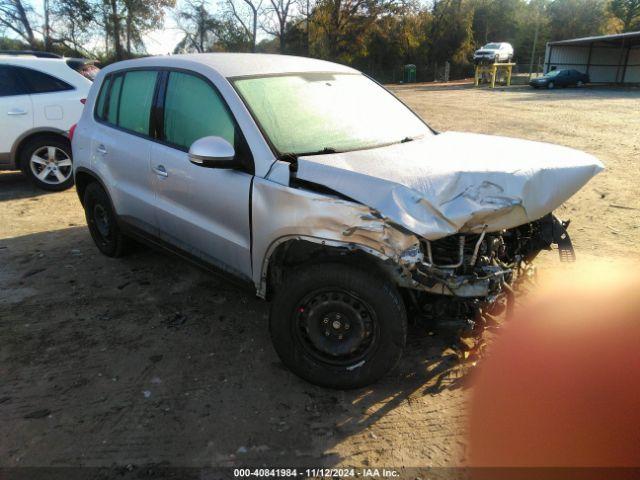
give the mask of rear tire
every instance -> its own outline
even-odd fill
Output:
[[[89,230],[94,241],[99,250],[105,255],[111,257],[119,257],[126,253],[126,248],[128,244],[128,240],[121,232],[117,222],[117,218],[111,204],[109,197],[102,187],[96,182],[92,182],[86,188],[83,201],[86,219]]]
[[[270,331],[274,346],[283,363],[296,374],[309,382],[329,388],[348,389],[366,386],[378,380],[398,363],[406,342],[407,320],[405,306],[399,293],[393,284],[381,276],[350,265],[328,263],[310,266],[298,274],[292,276],[279,287],[272,304],[270,315]]]
[[[47,135],[37,137],[31,140],[22,148],[20,158],[20,166],[23,172],[36,187],[50,191],[61,191],[70,188],[74,182],[71,147],[69,141],[56,135]]]

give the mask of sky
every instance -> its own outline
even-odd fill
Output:
[[[169,13],[165,18],[164,28],[160,30],[155,30],[146,34],[143,38],[147,52],[152,55],[163,55],[173,52],[174,48],[178,42],[182,39],[184,34],[178,29],[175,21]]]
[[[163,28],[149,32],[143,38],[147,52],[152,55],[164,55],[173,52],[175,45],[182,39],[183,35],[178,28],[174,18],[172,9],[167,9]],[[32,4],[39,21],[41,22],[44,15],[43,0],[33,0]],[[87,47],[90,51],[99,44],[101,48],[104,41],[96,40],[95,45],[88,45]],[[12,38],[16,38],[18,36],[9,31],[3,33]],[[41,30],[41,28],[36,29]]]

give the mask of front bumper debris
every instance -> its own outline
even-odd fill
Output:
[[[416,261],[411,270],[411,276],[418,290],[434,294],[468,298],[490,298],[500,294],[504,289],[505,284],[511,284],[517,276],[527,269],[530,261],[542,250],[549,250],[553,244],[557,245],[561,261],[575,261],[575,253],[567,229],[569,222],[562,222],[550,214],[537,221],[511,230],[488,234],[484,232],[478,235],[457,235],[434,241],[424,241],[419,259],[413,251],[412,256]]]

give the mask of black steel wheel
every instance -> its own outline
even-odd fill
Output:
[[[284,363],[296,374],[312,383],[327,387],[345,389],[364,386],[376,381],[396,365],[404,347],[406,335],[406,314],[403,302],[395,286],[381,275],[349,265],[328,263],[309,266],[298,274],[292,275],[278,288],[272,305],[270,317],[270,330],[275,349]]]
[[[86,219],[89,230],[94,241],[99,250],[104,254],[111,257],[119,257],[124,253],[127,240],[120,231],[116,217],[107,194],[104,190],[97,182],[93,182],[86,187],[83,201]]]
[[[295,334],[299,336],[299,340],[308,353],[322,362],[338,366],[348,366],[366,357],[370,350],[376,346],[379,330],[375,313],[370,305],[353,293],[346,290],[328,287],[316,290],[310,293],[303,298],[296,308],[296,320],[291,324]]]

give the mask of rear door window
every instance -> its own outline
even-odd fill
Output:
[[[122,128],[129,130],[136,133],[148,135],[149,131],[151,107],[153,100],[157,76],[157,72],[153,71],[130,71],[125,74],[119,94],[120,99],[118,117],[118,125]],[[112,90],[111,99],[113,99],[113,89]],[[108,120],[111,121],[111,113]]]
[[[220,136],[226,140],[232,145],[236,145],[237,135],[235,123],[223,100],[219,94],[208,82],[197,76],[180,72],[171,72],[168,79],[164,107],[164,141],[187,151],[194,141],[206,136]]]

